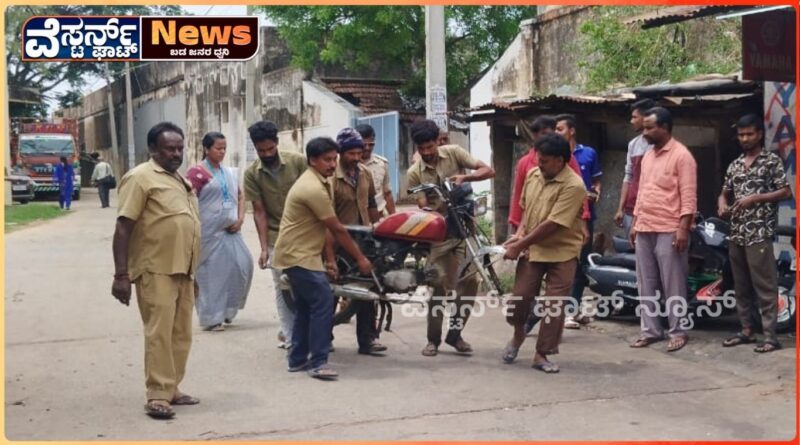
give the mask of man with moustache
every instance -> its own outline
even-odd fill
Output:
[[[339,147],[339,156],[338,163],[334,177],[334,208],[337,217],[342,224],[368,226],[379,220],[376,198],[376,192],[371,174],[365,165],[360,163],[362,159],[365,142],[357,131],[351,128],[345,128],[338,133],[336,140]],[[349,303],[356,306],[356,329],[359,354],[370,355],[377,355],[387,350],[386,346],[376,342],[378,335],[376,324],[376,301],[353,300]]]
[[[765,337],[765,342],[753,350],[759,353],[771,352],[781,348],[776,335],[778,283],[772,239],[777,222],[777,202],[793,197],[781,158],[775,154],[764,150],[763,141],[763,120],[754,114],[747,114],[736,123],[738,141],[743,151],[742,155],[731,163],[727,170],[721,194],[718,199],[718,212],[720,217],[731,217],[731,234],[729,242],[729,254],[734,282],[737,310],[742,328],[739,333],[723,342],[723,346],[728,347],[755,342],[753,322],[755,317],[760,316]]]
[[[307,370],[310,376],[319,379],[335,379],[339,374],[327,365],[333,321],[333,296],[328,278],[337,274],[336,261],[333,251],[334,241],[356,261],[360,274],[368,275],[372,270],[372,265],[359,249],[337,217],[334,208],[332,177],[336,171],[338,145],[331,138],[313,138],[307,145],[306,151],[309,167],[292,187],[287,196],[275,250],[274,267],[283,270],[289,279],[295,299],[296,313],[291,349],[288,358],[288,372]],[[323,250],[325,261],[323,265]]]
[[[441,340],[446,297],[455,291],[455,312],[451,318],[445,342],[464,355],[472,353],[471,345],[464,340],[461,335],[470,313],[478,288],[477,276],[468,272],[468,277],[457,283],[457,271],[461,263],[467,260],[466,241],[450,236],[444,241],[433,245],[427,261],[430,267],[436,270],[439,278],[434,285],[434,294],[428,306],[427,344],[421,353],[425,356],[436,356]],[[463,183],[485,180],[494,177],[494,169],[473,157],[458,145],[438,145],[440,130],[434,121],[425,119],[414,122],[410,128],[411,136],[420,156],[420,160],[414,163],[408,170],[407,175],[409,188],[428,183],[443,186],[445,181],[451,181],[454,186],[459,186]],[[434,191],[418,193],[417,200],[418,206],[423,209],[430,209],[447,216],[440,198]],[[467,169],[473,169],[472,173],[467,173]]]
[[[685,347],[689,338],[681,322],[686,309],[688,269],[688,249],[690,233],[697,207],[697,166],[691,152],[681,143],[672,137],[672,118],[670,112],[662,107],[654,107],[644,112],[643,137],[654,146],[644,156],[642,161],[641,178],[630,236],[630,242],[635,248],[637,281],[640,298],[641,320],[641,335],[630,347],[642,348],[663,339],[665,335],[661,322],[661,308],[665,305],[669,326],[667,352],[673,352]]]
[[[259,158],[248,167],[244,175],[244,187],[246,199],[252,202],[254,220],[262,249],[257,263],[262,270],[270,267],[270,259],[274,254],[274,246],[279,233],[279,227],[287,195],[292,186],[307,168],[305,157],[298,153],[278,149],[278,129],[274,123],[267,121],[260,121],[249,127],[248,131]],[[277,310],[281,327],[278,337],[281,347],[287,349],[291,347],[292,332],[294,321],[293,300],[289,287],[281,284],[280,278],[282,270],[272,267],[273,285],[275,290]]]
[[[146,136],[151,159],[128,172],[120,181],[118,215],[113,241],[115,272],[112,288],[112,295],[127,307],[131,296],[131,282],[136,286],[137,302],[144,327],[145,343],[145,368],[147,395],[145,412],[153,418],[166,419],[174,417],[173,405],[193,405],[199,403],[198,399],[183,393],[178,388],[185,374],[186,364],[192,340],[192,317],[195,295],[194,276],[199,260],[201,231],[197,198],[192,191],[191,184],[176,172],[183,162],[184,136],[182,130],[171,122],[162,122],[151,128]]]

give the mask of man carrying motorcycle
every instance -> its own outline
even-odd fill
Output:
[[[339,146],[339,154],[338,163],[334,177],[334,207],[337,217],[342,224],[349,225],[369,225],[379,220],[376,198],[376,193],[372,177],[367,167],[360,163],[364,146],[364,141],[358,132],[351,128],[345,128],[339,132],[336,139]],[[376,354],[386,351],[387,347],[375,341],[378,335],[376,325],[376,305],[374,301],[354,300],[349,303],[358,306],[356,317],[356,329],[359,354],[370,355]]]
[[[455,291],[455,314],[451,317],[445,342],[461,353],[467,354],[472,352],[471,346],[462,338],[461,333],[468,318],[478,289],[478,283],[476,274],[468,273],[466,278],[459,282],[457,275],[458,267],[468,256],[465,241],[449,235],[445,241],[433,245],[428,259],[429,265],[437,271],[438,276],[434,285],[434,293],[428,306],[427,327],[427,335],[428,343],[421,353],[425,356],[437,356],[441,338],[446,296]],[[409,168],[407,175],[409,188],[428,183],[442,185],[447,179],[457,186],[465,182],[480,181],[494,177],[494,169],[474,158],[460,146],[454,145],[437,146],[440,130],[436,123],[430,120],[418,120],[411,125],[411,136],[421,158]],[[439,197],[433,193],[420,192],[417,197],[417,202],[420,208],[436,211],[447,216]],[[467,169],[473,169],[473,173],[467,174]]]
[[[742,327],[740,332],[723,342],[724,348],[754,342],[753,317],[759,315],[753,300],[758,304],[764,333],[766,338],[763,344],[754,349],[760,353],[775,351],[781,347],[776,337],[778,281],[772,240],[777,222],[777,202],[793,197],[780,157],[763,149],[763,120],[752,113],[739,119],[736,125],[738,138],[743,154],[731,163],[727,170],[721,194],[718,199],[718,212],[721,217],[731,217],[731,233],[729,243],[729,255],[734,283],[737,310]],[[729,206],[729,198],[733,198],[733,204]]]

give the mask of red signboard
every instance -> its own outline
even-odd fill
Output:
[[[748,80],[786,82],[795,82],[796,57],[795,16],[792,8],[782,10],[772,11],[747,15],[742,18],[743,72],[743,78]]]

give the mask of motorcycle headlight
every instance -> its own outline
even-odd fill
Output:
[[[488,206],[487,199],[486,197],[481,197],[476,200],[475,205],[475,216],[481,216],[486,214],[488,210]]]

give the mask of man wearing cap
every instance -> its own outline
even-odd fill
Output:
[[[352,128],[345,128],[339,132],[336,139],[339,146],[339,153],[338,162],[334,178],[334,209],[337,217],[342,224],[349,225],[370,225],[379,219],[379,215],[376,200],[376,193],[372,176],[366,167],[360,163],[363,153],[364,141],[358,131]],[[359,354],[372,355],[386,351],[386,346],[377,343],[376,310],[374,301],[353,300],[349,303],[356,306],[356,327]]]

